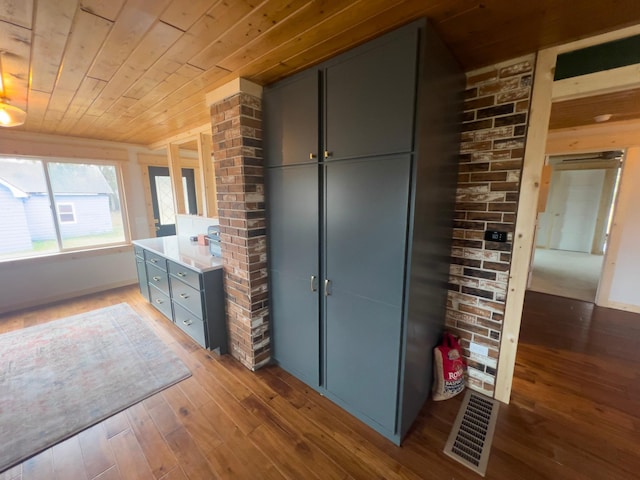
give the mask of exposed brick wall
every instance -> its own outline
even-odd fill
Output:
[[[514,230],[531,92],[534,55],[509,63],[468,74],[458,182],[446,326],[459,335],[469,364],[467,380],[469,387],[493,395],[510,266],[512,246],[511,236]],[[509,231],[509,241],[505,243],[484,241],[484,230]],[[488,357],[469,353],[470,341],[489,347]]]
[[[270,343],[268,329],[268,303],[266,249],[266,226],[264,196],[264,178],[262,152],[262,130],[261,99],[245,93],[239,93],[211,105],[214,163],[215,167],[218,209],[220,224],[222,253],[224,261],[226,309],[230,353],[252,371],[267,363],[270,357]]]

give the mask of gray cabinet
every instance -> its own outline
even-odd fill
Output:
[[[418,21],[265,89],[264,97],[267,176],[267,204],[273,357],[280,365],[396,443],[400,443],[429,394],[432,374],[432,351],[444,327],[448,273],[459,138],[458,129],[464,77],[454,59],[426,22]],[[318,113],[315,122],[304,117],[302,110]]]
[[[271,309],[278,312],[278,327],[272,330],[272,349],[281,365],[308,383],[319,384],[320,378],[319,352],[320,342],[318,319],[319,313],[319,243],[318,164],[277,168],[270,171],[267,177],[267,187],[270,193],[268,209],[279,213],[271,217],[269,227],[270,255]]]
[[[148,301],[150,301],[149,289],[147,277],[146,273],[146,269],[144,255],[144,250],[140,247],[134,245],[134,250],[135,256],[138,281],[140,292],[146,299]]]
[[[227,344],[222,269],[199,272],[168,259],[162,255],[135,245],[136,262],[143,257],[142,268],[137,262],[139,284],[142,293],[154,307],[202,346],[211,350],[217,350],[222,354],[227,353]]]

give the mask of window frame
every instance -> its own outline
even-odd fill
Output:
[[[24,260],[31,260],[69,254],[69,253],[102,251],[106,249],[125,247],[131,245],[131,234],[125,190],[123,161],[111,159],[52,157],[28,155],[11,155],[0,152],[0,160],[7,159],[13,159],[39,161],[42,166],[47,188],[47,194],[49,199],[52,219],[56,235],[57,250],[38,253],[33,251],[20,256],[4,258],[0,258],[0,263],[13,262]],[[60,205],[72,205],[74,218],[74,222],[61,222],[59,217],[58,204],[55,200],[55,194],[52,188],[49,170],[49,163],[106,166],[113,167],[115,171],[116,182],[123,228],[123,241],[73,247],[64,247],[63,240],[61,235],[62,225],[70,225],[78,222],[74,202],[61,202]]]

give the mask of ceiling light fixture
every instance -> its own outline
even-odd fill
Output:
[[[594,120],[599,123],[604,122],[605,122],[611,119],[612,115],[613,114],[602,114],[594,117]]]
[[[0,51],[0,127],[12,127],[24,124],[26,117],[26,112],[22,109],[7,102],[10,100],[6,95],[5,83],[4,79],[3,58],[4,51]]]

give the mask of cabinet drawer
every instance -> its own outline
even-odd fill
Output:
[[[190,312],[178,304],[174,301],[173,303],[175,315],[175,324],[203,347],[206,348],[205,335],[205,326],[203,321],[197,318]]]
[[[154,286],[160,290],[166,295],[169,296],[169,289],[168,276],[167,272],[150,263],[147,263],[147,277],[149,284]]]
[[[200,274],[190,269],[171,261],[167,261],[168,266],[168,270],[170,274],[185,283],[196,289],[201,290],[200,281]]]
[[[203,316],[202,300],[201,291],[197,290],[171,276],[170,281],[171,283],[172,299],[183,307],[185,308],[202,320]]]
[[[151,252],[146,249],[144,253],[147,263],[155,266],[162,269],[162,270],[166,271],[166,259],[160,255]]]
[[[144,250],[142,247],[135,245],[134,246],[134,251],[135,255],[140,257],[144,257]]]
[[[156,288],[152,285],[149,286],[150,300],[151,304],[167,317],[168,319],[173,320],[172,311],[170,298],[165,294]]]

